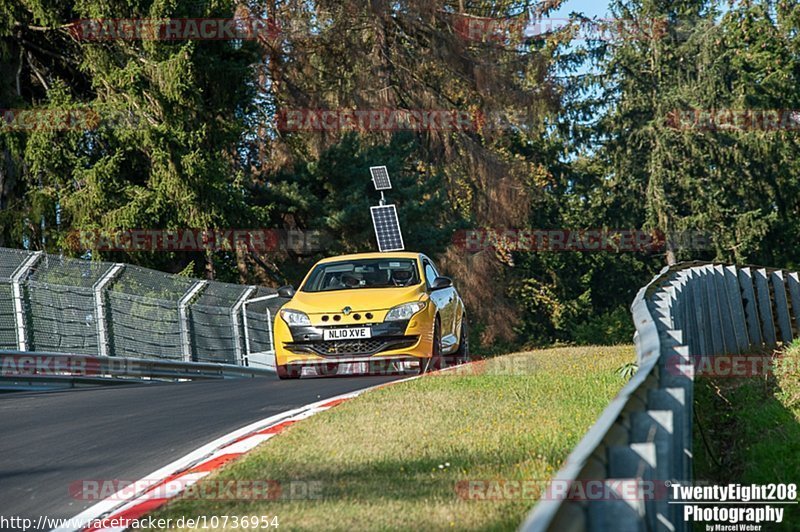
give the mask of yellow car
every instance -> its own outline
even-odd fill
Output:
[[[463,302],[449,278],[441,276],[432,260],[423,254],[406,252],[347,255],[322,260],[312,268],[297,291],[287,286],[279,290],[280,297],[291,298],[275,316],[274,335],[277,374],[282,379],[299,378],[304,367],[313,367],[318,375],[336,374],[340,364],[365,362],[374,367],[390,370],[417,368],[421,374],[449,363],[461,363],[469,359],[466,315]]]

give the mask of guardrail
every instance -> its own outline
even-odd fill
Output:
[[[695,363],[715,355],[756,353],[792,341],[800,329],[800,278],[796,272],[756,267],[741,268],[719,264],[687,263],[665,269],[640,291],[631,307],[636,329],[635,339],[639,369],[573,451],[554,478],[560,483],[602,482],[605,494],[614,494],[591,502],[568,497],[567,491],[553,486],[546,491],[551,496],[537,504],[521,527],[526,532],[561,531],[595,531],[688,530],[680,504],[672,504],[670,483],[692,480],[692,434]],[[619,491],[632,485],[652,489],[651,496],[632,497]]]
[[[199,380],[213,380],[239,378],[253,378],[274,375],[271,370],[232,365],[211,363],[193,363],[144,359],[93,356],[56,353],[37,353],[18,351],[0,351],[0,390],[37,390],[59,388],[70,388],[88,385],[129,384],[145,380],[166,381]]]

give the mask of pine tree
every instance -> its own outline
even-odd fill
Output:
[[[254,42],[126,40],[92,41],[78,39],[72,21],[87,19],[149,19],[191,17],[232,17],[233,2],[211,2],[205,5],[191,1],[169,3],[143,1],[114,6],[103,3],[56,4],[33,1],[7,10],[1,18],[5,57],[18,57],[16,100],[8,104],[36,109],[72,109],[96,114],[96,123],[78,129],[13,132],[3,135],[7,155],[3,175],[16,175],[20,183],[17,200],[25,225],[4,226],[3,231],[19,245],[26,241],[32,247],[77,254],[88,250],[70,249],[69,233],[75,230],[100,230],[238,227],[242,220],[252,221],[237,165],[237,147],[245,129],[242,117],[253,107],[251,66],[258,58],[258,47]],[[209,276],[214,276],[215,258],[212,252],[176,255],[135,253],[131,254],[93,253],[94,257],[131,261],[180,272],[192,259],[199,258]]]

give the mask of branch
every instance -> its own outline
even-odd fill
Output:
[[[16,75],[16,90],[19,97],[21,97],[21,75],[23,66],[24,56],[24,48],[20,46],[19,64]]]
[[[37,78],[44,88],[46,92],[49,92],[49,87],[39,70],[34,64],[32,54],[28,50],[27,55],[28,63],[33,71]]]
[[[33,31],[50,31],[66,29],[73,27],[76,24],[73,22],[67,23],[62,25],[53,27],[38,26],[28,25],[14,20],[14,26],[18,28],[22,28],[29,29]]]

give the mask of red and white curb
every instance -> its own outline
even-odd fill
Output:
[[[133,484],[133,489],[129,486],[87,509],[69,520],[73,524],[82,524],[77,528],[57,528],[52,532],[99,532],[122,531],[126,528],[92,527],[87,524],[138,519],[160,507],[202,479],[228,463],[239,458],[260,444],[279,434],[294,423],[329,409],[369,391],[417,379],[422,376],[416,375],[410,377],[366,388],[320,401],[258,421],[219,438],[160,469]],[[468,367],[476,368],[481,361],[474,361],[466,364],[454,366],[428,374],[430,376]]]
[[[127,487],[75,516],[69,521],[74,524],[81,524],[82,528],[58,528],[54,532],[92,531],[122,531],[126,528],[92,528],[91,523],[122,521],[138,519],[167,503],[170,499],[180,495],[183,491],[229,462],[237,459],[257,446],[273,437],[295,423],[331,408],[371,390],[419,378],[419,375],[367,388],[320,401],[261,420],[221,437],[162,468],[133,484],[134,488]],[[138,491],[135,486],[143,486]]]

